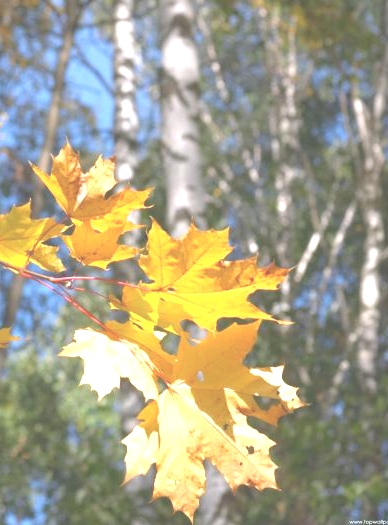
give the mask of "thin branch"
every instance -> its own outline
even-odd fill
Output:
[[[76,42],[75,45],[75,49],[78,55],[76,57],[82,65],[86,67],[95,77],[101,84],[110,96],[114,96],[114,89],[106,80],[99,69],[92,64],[86,57],[81,48]]]
[[[355,199],[348,207],[345,213],[339,228],[334,238],[326,267],[323,272],[322,280],[318,291],[314,290],[313,293],[309,315],[310,321],[308,324],[311,328],[306,338],[306,349],[307,353],[312,353],[313,349],[314,337],[313,321],[317,316],[320,305],[325,296],[334,268],[338,256],[343,245],[348,230],[353,220],[357,207],[357,202]]]
[[[343,91],[339,91],[339,103],[343,119],[345,131],[347,136],[349,147],[351,152],[351,156],[354,162],[357,178],[360,179],[362,175],[362,161],[359,149],[357,146],[355,139],[355,134],[352,129],[350,115],[349,116],[348,104],[346,95]]]
[[[335,207],[335,198],[339,185],[338,181],[335,185],[331,194],[326,208],[322,215],[319,227],[313,234],[310,239],[301,258],[294,275],[294,281],[297,283],[302,280],[307,270],[308,266],[322,239],[323,235],[329,224]]]
[[[328,261],[323,272],[323,276],[318,293],[318,297],[322,298],[325,294],[337,259],[344,243],[347,232],[353,221],[357,207],[357,201],[353,200],[348,207],[345,213],[339,228],[334,238]]]

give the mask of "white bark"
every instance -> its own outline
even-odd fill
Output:
[[[364,258],[361,270],[359,300],[360,304],[359,323],[358,356],[358,366],[365,380],[366,390],[376,391],[376,364],[379,347],[380,301],[380,293],[381,281],[379,269],[379,265],[384,244],[384,226],[380,203],[381,191],[381,169],[380,152],[375,141],[372,149],[368,149],[368,143],[362,140],[365,154],[365,172],[361,183],[360,202],[366,231],[364,245]],[[357,98],[354,102],[354,110],[357,115],[363,106]],[[359,126],[360,136],[361,131]]]
[[[119,183],[129,185],[136,188],[135,173],[138,162],[138,143],[137,136],[139,125],[139,121],[136,103],[136,67],[140,61],[136,38],[134,16],[135,0],[114,0],[114,7],[113,11],[114,21],[113,27],[114,35],[114,97],[115,103],[114,126],[115,155],[116,163],[115,178]],[[126,241],[132,245],[139,244],[140,233],[137,229],[126,234]],[[126,264],[125,278],[134,280],[137,278],[135,267],[130,264]],[[135,223],[140,223],[140,212],[132,212],[131,221]],[[117,267],[122,268],[123,264]]]
[[[311,236],[310,239],[300,260],[294,275],[294,280],[296,283],[300,282],[303,278],[312,259],[314,254],[317,250],[325,232],[325,231],[329,224],[335,207],[335,199],[333,194],[329,198],[327,206],[322,215],[322,217],[318,227]]]
[[[201,176],[202,162],[199,141],[198,117],[199,113],[199,61],[194,36],[194,8],[191,0],[161,0],[160,7],[162,42],[162,135],[163,161],[166,180],[167,208],[167,220],[171,234],[179,237],[185,233],[193,217],[201,227],[204,208],[204,195]]]
[[[114,127],[116,166],[116,179],[120,182],[132,182],[137,161],[137,135],[139,124],[135,101],[136,90],[135,73],[135,66],[138,59],[135,36],[135,29],[133,17],[133,0],[115,0],[114,7],[114,67],[115,89],[115,123]]]
[[[277,261],[283,266],[288,267],[292,265],[289,255],[291,250],[292,230],[294,222],[294,210],[292,200],[292,185],[300,170],[296,163],[296,153],[300,150],[299,139],[300,120],[298,114],[296,96],[297,62],[295,23],[292,19],[289,21],[286,36],[287,42],[286,51],[282,41],[285,36],[280,34],[281,21],[278,8],[274,7],[271,11],[262,7],[259,11],[261,29],[265,35],[266,59],[271,78],[270,85],[272,104],[270,109],[269,124],[271,136],[271,151],[276,171],[275,183],[276,197],[277,220],[279,229],[276,241]],[[282,285],[281,292],[282,296],[275,313],[286,320],[290,308],[291,294],[291,284],[288,278]]]
[[[186,231],[193,217],[198,226],[205,226],[204,211],[205,192],[202,181],[202,161],[199,143],[199,62],[194,35],[194,23],[195,15],[194,6],[191,0],[161,0],[160,6],[162,38],[162,133],[163,159],[166,182],[167,206],[167,220],[171,235],[181,237]],[[207,490],[201,501],[201,506],[196,518],[201,525],[231,525],[238,522],[233,521],[232,516],[235,503],[230,490],[222,476],[210,465],[206,464]]]
[[[198,513],[198,524],[203,525],[243,525],[242,520],[242,512],[239,508],[237,498],[232,492],[226,481],[218,471],[210,462],[205,462],[206,476],[206,491],[204,495],[201,499],[201,505]]]
[[[357,203],[355,199],[349,205],[333,240],[328,260],[322,275],[320,286],[311,307],[310,314],[311,318],[317,318],[320,306],[325,296],[336,264],[341,251],[345,243],[346,236],[354,219],[357,209]],[[332,406],[337,398],[338,389],[342,383],[349,368],[350,364],[349,359],[350,353],[356,340],[356,336],[349,322],[349,316],[342,314],[341,319],[344,332],[347,334],[346,341],[346,345],[343,351],[342,358],[332,379],[330,388],[327,393],[325,404],[326,408],[325,412],[328,413],[328,407]],[[309,331],[307,338],[307,350],[313,353],[314,331]],[[342,296],[340,287],[336,286],[336,293],[340,296],[341,302],[341,312],[345,312],[347,307],[346,302]],[[310,325],[313,326],[313,321]]]
[[[379,267],[383,252],[385,237],[381,200],[382,186],[382,171],[384,162],[382,122],[386,109],[387,96],[388,60],[388,2],[385,2],[384,32],[385,42],[384,54],[378,67],[378,71],[371,111],[354,87],[352,95],[352,104],[358,133],[363,153],[363,172],[360,182],[359,198],[365,230],[364,255],[360,277],[358,335],[358,350],[357,357],[358,365],[366,390],[373,393],[377,389],[376,376],[376,369],[379,350],[380,318],[380,299],[381,279]]]
[[[136,187],[135,174],[138,162],[138,146],[137,137],[139,122],[136,104],[136,67],[139,62],[139,55],[136,42],[134,14],[135,0],[115,0],[114,5],[114,87],[115,105],[114,128],[116,167],[115,178],[120,183]],[[141,409],[143,400],[138,391],[128,381],[122,380],[120,387],[120,408],[121,424],[123,435],[129,434],[138,422],[136,417]],[[145,477],[139,477],[125,486],[128,496],[133,498],[135,511],[131,523],[135,525],[142,525],[145,521],[139,516],[145,514],[148,524],[155,519],[152,507],[147,505],[142,494],[150,490],[152,483],[152,471]],[[129,260],[124,263],[116,266],[115,270],[118,280],[126,279],[133,282],[138,279],[138,270]],[[139,232],[135,230],[126,234],[126,239],[132,246],[139,243]],[[139,222],[139,213],[133,213],[130,219],[134,222]]]

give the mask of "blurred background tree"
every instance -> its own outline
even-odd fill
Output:
[[[281,292],[252,298],[276,315],[296,322],[289,328],[266,324],[250,360],[257,365],[286,363],[286,381],[301,386],[301,395],[311,406],[284,419],[277,429],[266,429],[279,444],[272,450],[283,492],[239,490],[235,498],[222,486],[213,487],[213,513],[209,518],[209,500],[196,518],[197,525],[218,524],[341,525],[351,519],[388,519],[388,422],[386,417],[388,392],[388,323],[385,315],[388,299],[387,178],[388,0],[329,0],[315,1],[161,0],[63,0],[53,3],[46,0],[0,0],[0,166],[0,214],[33,196],[36,216],[52,211],[52,201],[32,177],[28,159],[48,169],[50,152],[56,153],[67,137],[80,152],[86,169],[98,153],[117,156],[120,183],[155,187],[152,215],[179,236],[193,215],[200,226],[229,227],[236,256],[260,253],[260,265],[271,261],[295,268]],[[56,358],[57,351],[72,338],[73,329],[86,321],[43,291],[0,272],[0,315],[24,339],[1,354],[0,405],[0,521],[5,524],[187,524],[186,517],[173,514],[166,500],[149,504],[150,486],[141,482],[128,491],[121,488],[124,448],[118,443],[125,434],[131,407],[115,394],[97,405],[95,394],[77,386],[82,365]],[[84,301],[103,318],[110,314],[97,303],[91,287]],[[130,270],[122,266],[108,270],[113,275]]]

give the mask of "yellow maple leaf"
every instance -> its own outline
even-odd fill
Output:
[[[249,296],[258,290],[275,290],[290,271],[271,264],[265,267],[257,267],[256,257],[234,261],[223,260],[233,250],[228,244],[228,230],[218,231],[200,231],[193,224],[184,238],[180,240],[173,239],[154,221],[148,237],[147,254],[141,256],[139,264],[152,282],[139,284],[138,288],[125,288],[121,302],[114,302],[115,306],[129,311],[132,319],[146,329],[154,325],[176,333],[180,333],[182,320],[191,319],[204,329],[214,330],[219,319],[223,317],[232,317],[274,320],[272,316],[262,311],[248,300]]]
[[[283,366],[248,370],[241,362],[254,343],[259,322],[246,325],[232,325],[223,331],[208,335],[206,339],[196,346],[182,338],[167,387],[157,400],[152,401],[137,417],[142,421],[122,442],[127,446],[125,483],[140,474],[145,474],[150,466],[155,462],[157,470],[153,498],[167,496],[175,509],[183,512],[192,520],[205,486],[205,472],[203,463],[206,459],[211,461],[223,475],[233,491],[240,485],[248,485],[260,490],[268,487],[277,488],[275,477],[276,466],[270,457],[269,450],[276,443],[247,424],[247,417],[251,416],[275,425],[280,417],[304,405],[297,396],[297,389],[286,384],[282,378]],[[259,396],[276,400],[268,411],[261,409],[255,401]]]
[[[0,329],[0,349],[5,347],[11,342],[19,339],[18,337],[14,336],[11,335],[11,328],[7,327],[5,327]]]
[[[62,235],[61,237],[68,248],[72,256],[83,264],[106,269],[110,263],[125,260],[133,257],[140,251],[136,248],[118,244],[116,243],[122,232],[122,228],[112,228],[103,232],[96,231],[91,227],[88,221],[76,226],[71,235]]]
[[[134,386],[144,394],[146,400],[158,398],[158,388],[154,371],[154,366],[146,352],[137,345],[124,339],[116,340],[103,333],[88,329],[80,329],[75,332],[74,341],[62,349],[59,355],[66,357],[81,357],[84,361],[84,373],[81,379],[80,385],[88,384],[97,392],[99,400],[116,388],[120,388],[120,378],[128,378]]]
[[[184,237],[179,240],[171,238],[155,220],[148,236],[147,255],[141,256],[141,265],[146,274],[153,280],[152,289],[168,289],[175,286],[179,283],[188,285],[192,289],[196,289],[198,283],[193,283],[193,279],[203,271],[225,258],[232,250],[228,242],[229,230],[225,229],[220,231],[212,230],[204,231],[198,230],[193,223]]]
[[[145,202],[150,195],[151,189],[139,191],[127,187],[123,191],[106,196],[109,191],[113,189],[117,182],[114,177],[115,164],[113,159],[104,159],[100,156],[92,168],[84,174],[79,161],[79,155],[67,143],[53,160],[51,175],[44,172],[36,166],[32,165],[33,170],[54,196],[58,203],[72,221],[77,224],[88,220],[94,229],[103,232],[115,228],[121,228],[123,233],[139,226],[132,223],[128,220],[128,216],[132,211],[141,209],[145,207]]]
[[[13,266],[20,268],[24,268],[30,263],[34,263],[46,270],[57,272],[63,271],[65,269],[61,261],[57,256],[57,247],[49,246],[42,243],[49,239],[58,236],[64,228],[63,225],[58,224],[52,219],[31,219],[31,205],[29,201],[25,205],[13,207],[9,213],[0,216],[0,260]]]
[[[167,378],[171,377],[173,365],[175,361],[175,356],[169,354],[164,351],[161,346],[160,341],[154,334],[154,333],[143,330],[130,321],[123,323],[112,321],[108,321],[106,324],[107,329],[114,333],[118,338],[126,340],[137,345],[145,351],[157,369],[159,377],[163,378]]]

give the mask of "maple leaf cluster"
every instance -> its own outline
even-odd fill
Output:
[[[138,415],[139,424],[123,441],[127,448],[125,482],[148,471],[152,464],[157,464],[153,498],[167,496],[175,509],[183,512],[192,520],[205,486],[204,460],[208,460],[222,473],[232,490],[243,484],[262,490],[267,487],[277,488],[275,477],[276,466],[269,455],[274,441],[248,424],[247,418],[252,417],[273,425],[284,415],[302,406],[295,387],[287,385],[282,378],[283,366],[248,369],[243,362],[254,344],[261,321],[274,319],[248,300],[256,290],[276,290],[287,275],[288,270],[274,265],[259,268],[255,257],[239,260],[225,260],[232,250],[228,242],[228,231],[200,231],[192,224],[183,239],[172,238],[153,220],[145,248],[120,243],[124,233],[139,227],[128,219],[132,211],[145,209],[151,190],[136,191],[129,187],[115,192],[114,160],[99,158],[89,172],[83,173],[77,153],[67,143],[53,161],[51,175],[32,165],[32,169],[52,194],[64,213],[61,222],[52,218],[30,219],[30,203],[12,208],[8,214],[0,215],[0,261],[3,266],[26,277],[61,288],[60,294],[97,324],[98,328],[77,329],[72,343],[63,348],[60,356],[81,357],[84,361],[84,371],[81,382],[97,392],[99,400],[119,386],[122,378],[128,379],[144,396],[145,406]],[[109,264],[134,258],[146,277],[138,283],[114,282],[123,289],[120,297],[112,296],[108,299],[112,308],[126,312],[130,319],[126,322],[108,321],[104,323],[82,307],[67,291],[74,281],[84,278],[57,274],[67,270],[58,253],[58,246],[51,241],[58,237],[69,250],[70,256],[83,265],[106,269]],[[180,338],[176,354],[164,351],[163,340],[170,333]],[[237,318],[247,320],[244,324],[231,323],[223,330],[217,329],[222,318]],[[187,328],[188,322],[202,329],[206,335],[198,340],[194,339]],[[7,327],[0,331],[0,348],[13,339]],[[257,402],[259,398],[271,399],[270,409],[264,410]],[[45,270],[44,274],[31,271],[31,263]]]

